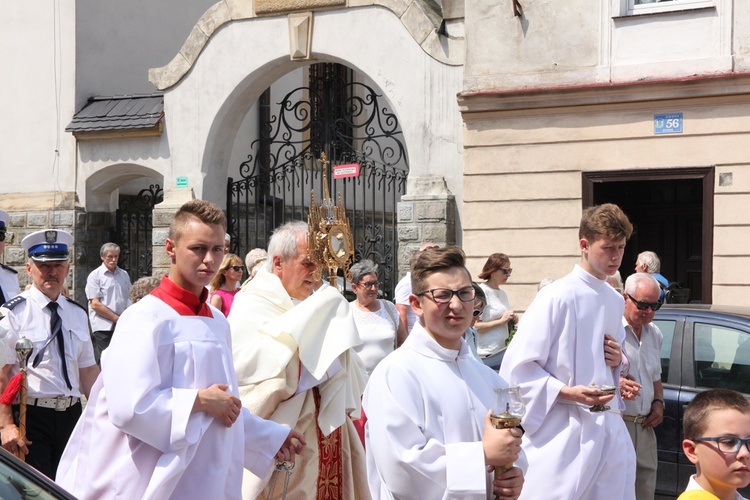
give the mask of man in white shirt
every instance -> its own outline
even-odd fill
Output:
[[[402,324],[406,325],[407,333],[411,332],[414,325],[418,320],[417,316],[411,307],[409,299],[412,291],[411,276],[410,270],[397,284],[394,291],[394,301],[401,320]],[[422,252],[427,249],[438,248],[434,243],[428,242],[422,244],[419,250],[412,253],[410,260],[410,269],[417,260]]]
[[[26,461],[48,477],[54,478],[61,455],[82,411],[81,396],[87,396],[100,371],[94,360],[85,307],[63,296],[61,292],[69,271],[69,249],[73,243],[73,236],[66,231],[51,229],[33,232],[20,242],[29,255],[26,269],[32,281],[31,287],[6,303],[0,311],[5,317],[0,324],[10,332],[4,346],[6,363],[2,369],[0,393],[4,390],[9,376],[17,374],[20,368],[14,345],[21,338],[28,338],[34,345],[27,367],[26,439],[22,438],[12,415],[19,407],[0,404],[0,425],[3,447],[18,455],[19,450],[26,454]]]
[[[523,483],[522,471],[514,466],[493,481],[486,467],[510,466],[520,457],[521,429],[494,429],[490,422],[490,410],[494,401],[494,389],[507,386],[498,374],[472,357],[462,336],[472,320],[475,294],[470,275],[464,264],[463,252],[456,246],[424,251],[412,270],[413,282],[412,307],[421,319],[402,346],[387,357],[376,367],[366,388],[363,405],[368,416],[366,427],[367,468],[371,494],[374,499],[446,499],[450,498],[487,499],[494,492],[504,498],[517,498]]]
[[[636,481],[636,496],[639,500],[653,498],[655,493],[658,460],[657,455],[657,443],[654,428],[662,422],[664,410],[663,389],[661,378],[661,348],[663,336],[659,329],[653,322],[655,312],[663,305],[659,299],[661,290],[657,281],[649,273],[634,273],[627,278],[623,295],[625,299],[625,307],[623,322],[626,334],[624,345],[624,352],[629,362],[629,371],[620,376],[620,390],[625,400],[625,409],[623,417],[634,446],[637,458]]]
[[[624,306],[622,297],[605,280],[620,267],[626,243],[633,229],[625,214],[616,205],[606,204],[584,209],[579,231],[580,262],[571,273],[541,289],[519,322],[519,328],[504,357],[499,373],[512,385],[520,385],[525,405],[523,448],[530,463],[521,499],[588,499],[631,500],[635,498],[635,453],[620,412],[623,408],[620,396],[615,393],[619,380],[622,358],[620,346],[625,336],[622,321]],[[597,411],[609,403],[612,411]]]
[[[114,243],[105,243],[100,250],[100,257],[103,264],[89,274],[86,285],[86,293],[89,303],[89,318],[94,342],[95,358],[98,365],[100,364],[101,353],[108,347],[111,341],[115,326],[120,316],[129,304],[129,294],[131,282],[128,274],[118,266],[120,247]]]

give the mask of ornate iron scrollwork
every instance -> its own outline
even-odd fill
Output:
[[[239,179],[229,179],[227,187],[229,230],[233,237],[232,251],[239,254],[255,247],[265,247],[272,230],[287,220],[305,220],[310,206],[310,191],[323,192],[323,179],[315,160],[324,152],[334,165],[356,163],[360,164],[360,175],[355,178],[329,180],[329,192],[341,192],[349,217],[357,255],[354,259],[370,258],[380,265],[381,280],[388,295],[396,282],[395,252],[397,245],[395,212],[397,203],[405,192],[408,169],[408,157],[398,119],[375,89],[361,82],[352,81],[350,69],[337,64],[320,64],[311,66],[309,86],[296,88],[287,93],[278,104],[277,111],[261,125],[260,137],[252,141],[247,159],[239,166]]]
[[[154,206],[163,200],[163,189],[157,184],[153,184],[139,191],[135,196],[123,199],[116,213],[116,241],[121,247],[119,266],[128,273],[132,283],[141,277],[150,275],[152,271],[152,213]]]

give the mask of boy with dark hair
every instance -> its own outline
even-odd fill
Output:
[[[118,322],[113,342],[102,356],[102,374],[95,383],[86,409],[67,446],[58,469],[57,482],[79,498],[241,498],[242,466],[261,474],[269,473],[275,459],[289,461],[305,442],[301,434],[284,426],[263,420],[241,407],[232,359],[229,325],[222,314],[206,302],[208,293],[205,287],[214,275],[224,255],[225,218],[220,208],[201,199],[187,202],[177,213],[164,246],[171,261],[169,274],[153,292],[125,311]]]
[[[622,358],[620,345],[625,337],[622,321],[625,301],[605,280],[620,267],[626,242],[632,232],[632,225],[618,206],[606,204],[583,210],[579,233],[580,262],[570,274],[542,288],[520,321],[518,332],[506,353],[499,374],[512,385],[520,385],[525,407],[523,448],[529,461],[529,468],[521,498],[538,499],[600,498],[633,500],[636,462],[632,442],[618,410],[624,409],[620,396],[616,395]],[[612,411],[591,411],[592,406],[609,409],[607,403],[612,403]]]
[[[683,418],[683,450],[688,459],[696,465],[697,473],[691,477],[685,492],[677,500],[706,499],[716,499],[727,500],[744,499],[735,491],[750,484],[750,402],[741,393],[727,389],[712,389],[698,394],[686,408]]]
[[[402,346],[387,357],[376,367],[366,388],[363,403],[369,418],[366,426],[368,482],[373,499],[397,498],[412,499],[467,498],[486,498],[492,490],[503,498],[517,498],[523,482],[521,469],[513,467],[493,482],[486,466],[505,466],[517,461],[520,453],[521,429],[494,429],[489,418],[495,389],[507,385],[495,372],[472,358],[462,335],[471,323],[475,294],[470,275],[465,266],[463,252],[456,246],[423,251],[412,270],[412,293],[409,301],[420,319]]]

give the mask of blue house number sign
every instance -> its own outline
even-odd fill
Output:
[[[672,113],[670,114],[658,114],[654,115],[654,134],[666,134],[683,133],[683,113]]]

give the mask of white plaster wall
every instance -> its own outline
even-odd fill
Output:
[[[412,176],[440,175],[445,177],[451,190],[460,198],[462,180],[460,116],[454,96],[460,89],[463,69],[438,63],[421,49],[392,12],[377,6],[315,14],[312,51],[317,60],[343,63],[368,76],[386,94],[399,118],[407,145]],[[289,61],[288,28],[286,17],[271,17],[231,23],[213,36],[186,77],[165,95],[165,111],[169,122],[172,159],[167,177],[188,176],[196,195],[223,205],[225,201],[225,183],[236,133],[247,113],[262,91],[281,76],[302,64]],[[362,38],[362,33],[379,33],[378,45],[353,42]]]
[[[714,0],[712,8],[674,11],[645,15],[622,16],[627,0],[612,0],[597,2],[586,0],[569,0],[564,2],[545,0],[524,3],[524,17],[514,17],[511,3],[492,0],[477,0],[466,4],[467,61],[465,71],[465,89],[471,91],[536,87],[552,87],[655,78],[669,78],[748,70],[748,48],[750,44],[749,2],[734,2],[730,0]]]
[[[76,17],[77,87],[77,109],[83,106],[88,98],[94,95],[107,96],[155,92],[154,86],[148,81],[148,68],[165,65],[174,57],[200,17],[217,0],[78,0]],[[25,2],[31,6],[37,2]]]
[[[158,179],[161,188],[175,187],[175,179],[166,178],[165,173],[169,168],[170,155],[168,134],[166,130],[160,137],[139,138],[108,140],[88,140],[79,142],[79,171],[77,191],[81,205],[89,211],[113,211],[117,208],[117,197],[112,195],[119,187],[140,177]]]
[[[2,25],[0,32],[0,107],[0,135],[2,142],[0,149],[0,170],[3,174],[0,193],[59,192],[72,192],[75,188],[75,144],[71,135],[63,131],[74,111],[73,90],[75,74],[74,35],[75,3],[49,0],[30,2],[0,2]]]

